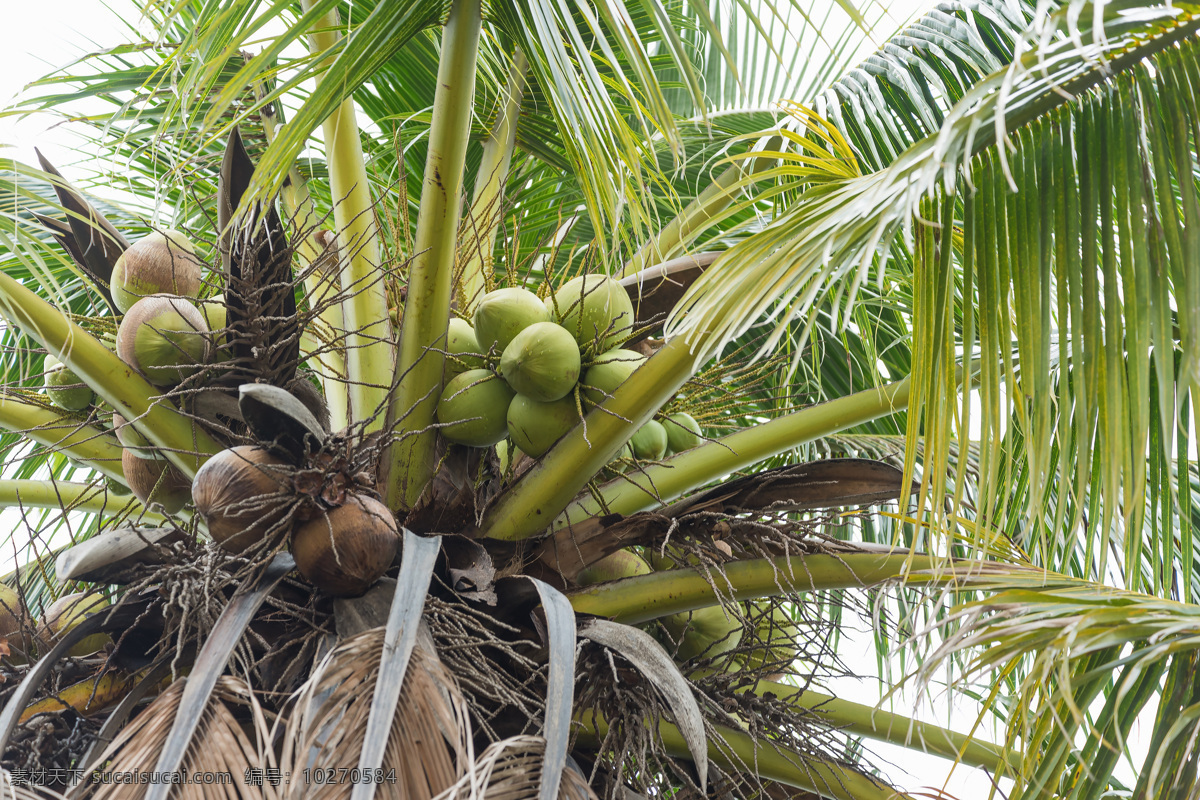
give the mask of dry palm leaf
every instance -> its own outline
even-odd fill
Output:
[[[172,800],[208,800],[214,798],[257,800],[276,797],[277,787],[252,785],[245,778],[252,770],[261,774],[274,770],[274,757],[269,744],[269,727],[262,709],[247,684],[240,679],[224,676],[218,682],[204,710],[179,772],[171,776],[180,781],[170,790]],[[97,762],[98,775],[124,776],[143,774],[159,759],[178,709],[187,679],[179,679],[128,725]],[[143,797],[152,784],[138,783],[94,782],[86,778],[70,795],[71,800],[133,800]],[[212,774],[230,777],[223,781],[188,783],[188,778]]]
[[[347,797],[351,787],[338,781],[305,783],[302,776],[345,775],[358,767],[379,672],[386,631],[380,627],[349,638],[329,654],[300,693],[285,731],[281,763],[282,772],[293,776],[285,797],[317,800]],[[432,646],[417,645],[409,662],[380,772],[370,778],[377,778],[377,799],[429,800],[457,783],[471,757],[467,705],[452,675],[433,653]]]
[[[62,794],[46,788],[22,782],[18,783],[11,773],[4,769],[0,768],[0,800],[66,800]]]
[[[537,797],[541,786],[542,766],[545,760],[545,741],[541,736],[521,735],[493,743],[473,762],[459,781],[438,796],[437,800],[531,800]],[[574,768],[568,767],[563,773],[558,792],[558,800],[596,800],[596,796],[588,785],[584,776]]]

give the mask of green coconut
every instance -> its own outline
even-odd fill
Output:
[[[606,399],[645,361],[645,357],[636,352],[622,349],[612,349],[598,356],[584,374],[581,381],[584,391],[584,396],[589,405],[598,405]]]
[[[222,361],[227,360],[232,354],[230,347],[228,327],[228,312],[224,296],[222,294],[199,301],[198,306],[205,323],[207,329],[210,333],[210,352],[218,354],[214,358]]]
[[[486,353],[494,347],[497,353],[502,353],[517,334],[529,326],[539,322],[550,322],[551,318],[542,301],[534,294],[521,288],[511,287],[495,290],[482,297],[474,312],[473,325],[480,351]]]
[[[563,327],[551,322],[540,322],[529,326],[517,334],[504,350],[500,363],[501,374],[513,389],[529,398],[543,402],[551,402],[567,396],[578,381],[581,366],[579,349],[574,339]]]
[[[448,330],[446,350],[445,374],[447,379],[451,378],[471,369],[478,369],[484,367],[483,350],[480,346],[473,327],[466,320],[455,317],[450,320]]]
[[[611,554],[587,567],[576,576],[576,583],[582,586],[587,586],[599,583],[652,573],[652,569],[641,557],[631,550],[621,550]]]
[[[25,663],[28,659],[30,647],[24,632],[24,623],[29,620],[30,616],[18,592],[8,585],[0,583],[0,644],[8,646],[7,660],[14,664]],[[4,648],[0,648],[1,655]]]
[[[164,295],[156,295],[141,299],[131,307],[121,322],[116,339],[117,355],[127,364],[138,370],[152,383],[158,386],[173,386],[196,372],[207,360],[209,352],[209,330],[199,309],[186,299]]]
[[[669,450],[676,453],[688,450],[699,445],[701,438],[701,431],[699,423],[690,415],[683,412],[678,412],[670,415],[663,420],[662,424],[666,432]]]
[[[191,498],[191,483],[182,472],[164,458],[158,457],[145,458],[135,454],[132,450],[127,449],[122,452],[122,473],[126,483],[136,497],[144,504],[159,503],[167,513],[174,513],[182,509]]]
[[[655,420],[650,420],[639,428],[630,441],[635,456],[642,460],[656,460],[665,457],[668,442],[667,433],[662,424]]]
[[[503,379],[488,370],[477,369],[464,372],[447,383],[437,406],[437,420],[446,426],[439,430],[448,441],[475,447],[487,447],[495,444],[504,438],[507,432],[507,412],[515,393]]]
[[[80,411],[87,408],[92,402],[94,393],[90,386],[86,385],[77,375],[53,356],[47,355],[44,362],[44,383],[47,396],[54,405],[67,410]]]
[[[768,665],[781,669],[797,659],[799,653],[795,642],[798,626],[784,606],[766,601],[745,604],[747,617],[754,622],[756,638],[764,643],[764,647],[754,649],[739,655],[739,659],[745,667],[754,670],[759,670]]]
[[[151,233],[129,247],[115,262],[110,280],[110,290],[116,305],[122,313],[127,313],[136,302],[147,295],[170,294],[196,298],[201,288],[201,263],[196,256],[194,247],[184,234],[176,230],[167,229]]]
[[[632,329],[634,318],[632,302],[625,288],[617,281],[605,275],[581,275],[569,281],[545,300],[546,307],[553,314],[556,308],[560,324],[570,332],[581,348],[593,347],[595,352],[609,350],[626,338]]]
[[[508,431],[514,443],[525,453],[534,458],[540,457],[559,439],[578,424],[580,419],[573,394],[551,402],[542,402],[518,393],[510,403],[507,414]]]
[[[156,458],[158,454],[157,448],[141,433],[120,414],[115,411],[112,416],[112,425],[118,440],[128,451],[141,458]]]
[[[42,622],[35,634],[39,651],[42,655],[49,650],[57,640],[91,616],[109,607],[109,602],[101,595],[81,592],[66,595],[53,602],[45,611]],[[112,640],[108,633],[100,633],[85,637],[68,650],[68,655],[75,657],[86,656],[101,649]]]
[[[675,648],[675,655],[682,660],[701,658],[713,658],[736,648],[741,641],[743,626],[737,616],[718,605],[662,617],[661,622]]]

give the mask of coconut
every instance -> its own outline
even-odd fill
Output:
[[[119,327],[116,340],[117,352],[122,361],[138,370],[152,383],[158,386],[172,386],[196,372],[206,360],[209,352],[208,331],[202,314],[193,304],[182,298],[165,295],[156,295],[141,299],[127,312]]]
[[[518,333],[504,350],[500,363],[501,374],[513,389],[529,398],[543,402],[551,402],[567,396],[578,381],[581,366],[578,346],[567,330],[551,322],[534,323]]]
[[[635,456],[642,460],[657,460],[665,456],[668,442],[667,433],[662,424],[655,420],[650,420],[643,425],[633,436],[630,441]]]
[[[621,349],[612,349],[598,356],[585,372],[581,381],[586,401],[591,405],[598,405],[608,397],[645,361],[645,357],[633,351]]]
[[[392,512],[382,503],[366,495],[349,495],[344,504],[297,526],[292,534],[291,551],[301,574],[326,594],[339,597],[361,595],[380,578],[392,563],[400,544],[398,527]]]
[[[174,513],[183,508],[190,498],[190,481],[176,468],[162,457],[144,458],[127,449],[122,452],[122,472],[127,484],[137,498],[144,504],[155,502],[161,504],[167,513]]]
[[[553,314],[556,308],[560,324],[571,333],[581,348],[593,347],[593,352],[601,352],[615,347],[631,332],[634,319],[633,305],[625,288],[617,281],[604,275],[582,275],[569,281],[545,300],[546,307]]]
[[[107,492],[116,497],[125,497],[131,495],[131,490],[124,484],[112,476],[106,474],[104,481]]]
[[[482,352],[473,327],[465,320],[457,317],[450,320],[448,329],[446,351],[445,373],[447,380],[470,369],[478,369],[484,366]]]
[[[718,605],[662,617],[661,622],[675,647],[675,655],[683,661],[701,657],[712,658],[734,649],[741,642],[743,626],[737,616]]]
[[[28,660],[30,646],[24,634],[24,622],[29,619],[29,614],[18,592],[6,584],[0,583],[0,645],[7,645],[8,650],[7,657],[11,663],[23,663]],[[0,646],[0,655],[4,655],[4,650]]]
[[[517,334],[534,323],[550,321],[550,315],[541,300],[531,292],[520,288],[511,287],[493,291],[482,297],[474,312],[473,323],[476,338],[482,352],[488,352],[494,347],[497,353],[502,353]]]
[[[94,396],[93,390],[87,385],[73,372],[52,355],[47,355],[44,361],[44,383],[46,393],[51,402],[63,409],[74,411],[81,411],[90,405]]]
[[[36,640],[39,653],[43,655],[53,646],[55,642],[90,616],[108,607],[110,603],[101,595],[81,592],[66,595],[53,602],[45,611],[42,622],[35,633]],[[106,633],[99,633],[85,637],[67,651],[68,655],[75,657],[86,656],[101,649],[113,639]]]
[[[653,571],[645,560],[631,550],[620,550],[609,555],[585,568],[576,577],[576,582],[581,586],[588,586],[598,583],[642,575],[649,574]]]
[[[125,314],[142,297],[157,294],[170,294],[197,298],[201,287],[201,263],[195,255],[194,247],[184,234],[171,228],[151,233],[129,247],[114,264],[110,280],[110,291],[119,310]]]
[[[228,319],[228,313],[223,294],[199,301],[199,309],[209,332],[210,352],[216,354],[216,360],[227,360],[231,355],[229,344]]]
[[[240,552],[257,543],[276,530],[287,516],[290,507],[292,471],[284,461],[272,455],[264,448],[252,446],[236,446],[222,451],[208,460],[196,474],[191,490],[192,502],[205,521],[212,538],[228,551]]]
[[[540,457],[559,439],[578,424],[580,419],[574,396],[570,395],[548,403],[532,399],[522,394],[517,394],[510,403],[507,414],[508,432],[517,446],[525,453],[534,458]]]
[[[697,446],[701,439],[701,429],[696,420],[687,413],[679,412],[668,416],[661,422],[667,434],[668,449],[673,452],[682,452]]]
[[[119,413],[114,412],[112,416],[112,423],[115,434],[119,442],[130,452],[139,458],[148,459],[158,458],[158,451],[155,446]]]
[[[491,446],[503,439],[507,432],[507,412],[515,393],[503,379],[488,370],[476,369],[465,372],[452,379],[444,389],[437,407],[437,420],[447,426],[440,429],[442,434],[450,442],[477,447]]]

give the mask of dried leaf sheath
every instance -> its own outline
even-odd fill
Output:
[[[220,679],[205,710],[179,774],[191,776],[201,773],[229,774],[231,778],[226,784],[181,783],[172,790],[172,798],[179,800],[205,800],[209,798],[272,800],[277,796],[274,786],[254,786],[246,780],[247,769],[266,770],[275,767],[266,717],[249,686],[239,679],[226,676]],[[150,770],[158,758],[182,696],[185,679],[177,681],[131,722],[98,760],[96,768],[101,775],[134,774]],[[90,777],[69,793],[72,800],[134,800],[144,796],[150,784],[90,783]]]
[[[466,705],[453,676],[430,651],[419,643],[412,653],[382,767],[384,780],[378,784],[375,797],[381,800],[429,800],[457,783],[470,756],[471,738]],[[384,640],[384,629],[375,628],[346,640],[327,656],[298,697],[283,734],[281,769],[297,777],[305,770],[352,769],[358,767]],[[284,797],[321,800],[348,796],[348,787],[337,783],[308,785],[294,779]]]

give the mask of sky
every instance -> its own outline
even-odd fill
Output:
[[[5,3],[4,31],[0,36],[0,107],[4,106],[29,83],[55,69],[66,66],[83,53],[102,49],[127,39],[129,30],[118,18],[136,19],[129,0],[110,0],[107,4],[92,0],[42,0],[30,3],[9,2]],[[986,797],[991,784],[982,773],[965,767],[952,770],[949,761],[871,742],[868,749],[878,754],[888,776],[912,792],[930,788],[943,789],[951,796],[967,799]],[[71,137],[55,118],[39,115],[25,120],[0,116],[0,146],[0,156],[36,163],[32,147],[36,146],[71,179],[77,155],[68,150]],[[976,719],[969,708],[935,713],[928,701],[915,710],[913,697],[902,695],[886,707],[896,713],[911,713],[926,721],[968,731]],[[871,675],[878,673],[870,632],[864,628],[843,641],[843,658],[858,674]],[[844,678],[832,687],[840,696],[871,703],[879,696],[880,685],[876,680]],[[907,18],[914,12],[933,4],[924,0],[904,0],[890,3],[889,10],[896,18]],[[0,548],[0,575],[12,568],[4,565],[6,548]]]

